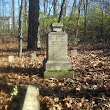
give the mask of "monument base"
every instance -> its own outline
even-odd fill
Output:
[[[47,61],[46,66],[46,71],[51,70],[72,70],[71,63],[68,61]]]
[[[72,78],[73,80],[74,76],[74,71],[68,71],[64,70],[66,71],[62,70],[59,71],[55,70],[57,71],[52,70],[54,71],[45,71],[44,74],[45,78],[55,78],[59,79],[64,78]]]

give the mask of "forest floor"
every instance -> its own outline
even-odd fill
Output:
[[[41,77],[43,73],[42,67],[43,65],[43,61],[46,56],[45,57],[45,53],[43,50],[39,50],[36,54],[37,55],[35,59],[33,61],[31,58],[30,52],[25,50],[26,46],[27,45],[23,44],[24,49],[22,58],[19,58],[17,48],[18,50],[18,44],[17,39],[13,40],[12,38],[12,41],[1,41],[0,46],[0,110],[20,110],[20,109],[22,105],[27,85],[30,84],[35,84],[39,87],[40,91],[40,96],[39,96],[41,104],[41,109],[44,110],[110,110],[110,57],[108,56],[104,56],[102,51],[94,50],[96,51],[88,51],[78,52],[78,55],[75,57],[71,56],[71,54],[68,54],[68,58],[71,62],[72,63],[73,71],[76,73],[74,78],[73,79],[65,78],[59,80],[54,78],[46,79],[44,79]],[[15,60],[11,61],[10,62],[9,56],[10,56],[13,55]]]

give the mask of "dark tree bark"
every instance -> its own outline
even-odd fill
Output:
[[[84,41],[85,45],[87,42],[87,14],[89,1],[87,0],[83,0],[84,10]]]
[[[44,0],[44,4],[43,2],[44,8],[44,14],[46,14],[46,0]]]
[[[67,8],[68,0],[65,0],[65,2],[63,8],[63,17],[67,16],[66,15]]]
[[[72,8],[70,15],[70,19],[73,15],[74,13],[75,15],[76,4],[76,0],[74,0],[72,7]]]
[[[65,3],[66,0],[63,0],[61,7],[60,15],[59,16],[58,23],[61,22],[61,21],[63,14]]]
[[[79,24],[80,14],[81,10],[82,0],[79,1],[78,9],[78,13],[77,24],[76,22],[77,25],[76,26],[75,37],[77,37],[79,33]]]
[[[15,34],[15,2],[16,1],[12,0],[12,19],[13,31],[14,36]]]
[[[0,16],[3,16],[1,15],[2,11],[2,1],[0,0]]]
[[[22,55],[22,44],[23,40],[22,42],[23,38],[23,34],[22,36],[23,31],[22,33],[23,29],[23,23],[24,25],[23,20],[23,10],[25,9],[24,5],[25,7],[24,3],[25,5],[25,0],[22,0],[21,3],[21,5],[19,13],[19,27],[18,31],[19,45],[19,57],[23,56]]]
[[[29,19],[28,34],[28,42],[27,49],[32,50],[36,50],[37,46],[37,40],[38,42],[37,36],[38,32],[39,20],[39,0],[29,0]]]
[[[87,12],[88,4],[88,0],[84,0],[86,1],[83,0],[84,3],[84,35],[85,37],[86,38],[86,34],[87,32],[86,33],[87,29]],[[85,38],[85,41],[87,40]]]
[[[58,6],[58,0],[54,0],[53,2],[54,8],[53,6],[54,12],[54,17],[57,17],[58,15],[58,8],[57,10]]]
[[[79,0],[78,7],[78,13],[76,22],[76,26],[74,28],[75,38],[75,42],[73,43],[77,45],[79,40],[78,36],[79,34],[79,24],[81,11],[82,1],[84,0]],[[70,20],[72,16],[73,15],[70,15]],[[75,0],[75,2],[76,2],[76,1]]]
[[[4,11],[5,5],[4,0],[2,0],[2,18],[3,16],[2,24],[2,28],[4,31],[4,20],[5,22],[4,18],[5,16]]]

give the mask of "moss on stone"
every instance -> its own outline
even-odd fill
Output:
[[[46,71],[45,70],[44,75],[45,78],[49,78],[53,77],[58,79],[65,78],[73,78],[74,74],[74,71],[66,70],[48,70],[50,71]]]

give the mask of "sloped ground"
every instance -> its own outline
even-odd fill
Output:
[[[42,110],[109,110],[110,108],[110,57],[104,57],[102,53],[97,51],[88,51],[81,53],[79,53],[77,57],[73,57],[69,53],[68,58],[71,62],[73,67],[73,71],[75,71],[74,79],[65,78],[58,80],[53,78],[49,79],[44,79],[40,77],[43,73],[43,67],[42,69],[43,61],[44,57],[45,59],[45,52],[41,51],[37,52],[37,56],[32,62],[31,59],[30,52],[24,51],[23,53],[23,57],[21,58],[20,59],[17,55],[17,44],[16,40],[10,42],[6,42],[1,44],[0,47],[0,110],[20,110],[26,90],[26,86],[29,84],[35,84],[39,87],[40,91],[40,98]],[[14,55],[15,60],[11,63],[9,63],[8,59],[8,55]],[[25,50],[26,46],[24,43],[24,48]]]

